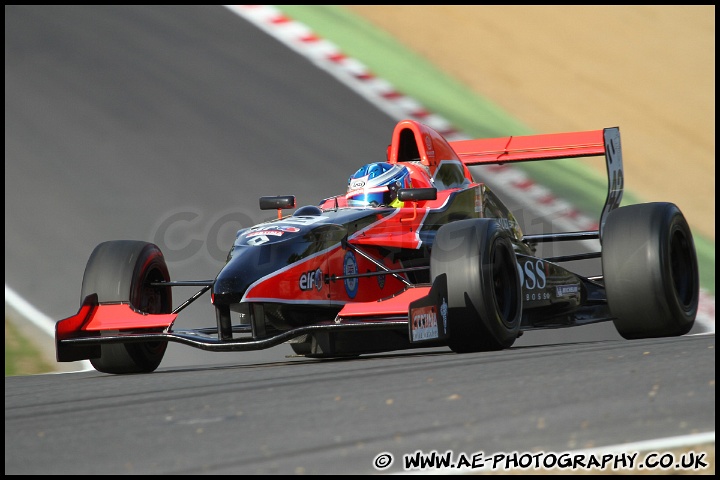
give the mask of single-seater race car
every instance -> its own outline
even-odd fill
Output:
[[[697,259],[691,230],[677,205],[662,202],[620,206],[623,190],[623,169],[619,129],[453,141],[418,121],[402,120],[395,126],[385,162],[365,165],[350,178],[346,192],[283,215],[283,209],[295,209],[294,195],[260,197],[260,209],[277,210],[277,219],[239,230],[224,266],[213,280],[171,280],[162,251],[151,242],[124,240],[103,242],[93,250],[84,272],[79,312],[56,323],[56,351],[58,362],[88,359],[97,371],[118,374],[156,371],[170,341],[215,352],[260,350],[288,342],[296,354],[314,358],[342,357],[414,348],[446,346],[458,353],[508,349],[525,330],[578,326],[611,320],[622,337],[630,339],[684,335],[692,329],[698,309],[699,285]],[[603,155],[608,171],[608,193],[596,230],[524,235],[516,219],[487,184],[476,181],[467,166]],[[174,323],[185,307],[209,291],[216,318],[206,328],[177,330]],[[600,251],[548,258],[536,255],[538,243],[580,241],[599,239]],[[579,275],[562,266],[568,261],[600,257],[602,271],[591,277]],[[174,306],[172,289],[181,286],[197,286],[200,291]]]

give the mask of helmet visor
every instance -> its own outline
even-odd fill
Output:
[[[362,188],[361,189],[350,191],[346,196],[349,206],[373,206],[388,205],[390,201],[390,192],[387,186],[382,186],[378,187]]]

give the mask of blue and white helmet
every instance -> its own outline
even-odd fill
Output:
[[[404,203],[397,200],[397,191],[401,188],[411,188],[410,171],[404,166],[394,165],[384,162],[365,164],[349,178],[346,197],[348,205],[352,207],[377,206],[384,206],[401,207]]]

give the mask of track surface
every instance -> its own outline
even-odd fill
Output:
[[[388,451],[397,458],[390,471],[402,471],[401,455],[417,451],[495,452],[563,451],[714,430],[714,335],[652,341],[582,343],[519,348],[491,354],[456,355],[451,353],[374,356],[351,361],[297,361],[182,369],[165,369],[150,375],[113,377],[92,372],[70,374],[5,378],[5,473],[109,474],[340,474],[372,474],[375,455]]]
[[[301,206],[342,190],[348,175],[364,162],[382,159],[395,122],[282,45],[220,7],[5,7],[6,282],[51,318],[60,319],[77,311],[83,268],[93,247],[104,240],[126,238],[154,241],[165,251],[173,279],[213,279],[237,229],[269,218],[257,209],[258,196],[293,193]],[[68,375],[6,378],[6,473],[373,473],[372,457],[385,450],[400,454],[422,449],[484,451],[580,448],[714,430],[714,336],[625,343],[608,325],[524,336],[512,350],[495,354],[458,356],[445,352],[376,356],[349,362],[319,362],[285,358],[290,349],[226,355],[171,345],[159,372],[150,376],[112,377],[91,372]],[[214,312],[202,300],[189,309],[184,327],[206,326]]]

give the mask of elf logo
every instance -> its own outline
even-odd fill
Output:
[[[305,291],[311,290],[314,288],[319,291],[322,289],[323,281],[323,273],[319,268],[313,271],[309,271],[302,274],[299,279],[299,286],[300,290]]]

